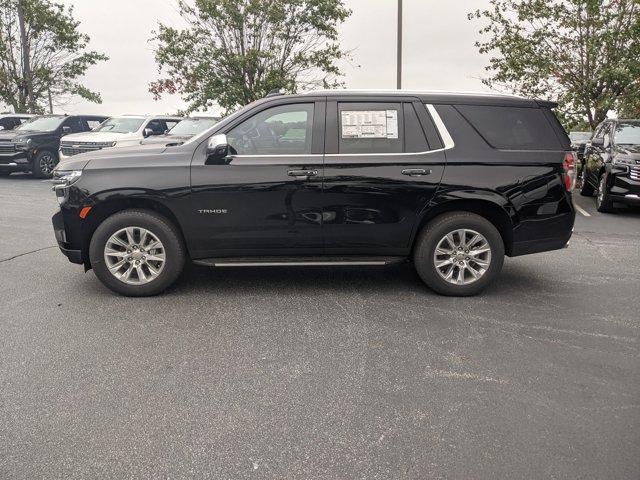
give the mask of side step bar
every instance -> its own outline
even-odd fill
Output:
[[[321,256],[309,257],[302,256],[298,257],[239,257],[217,258],[210,258],[194,260],[195,264],[213,267],[258,267],[287,266],[382,266],[400,263],[406,260],[406,257],[398,256],[371,257],[355,256]]]

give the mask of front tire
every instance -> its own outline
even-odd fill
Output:
[[[594,187],[588,182],[586,173],[583,167],[582,182],[582,184],[580,190],[580,194],[581,196],[592,197],[594,193]]]
[[[34,157],[32,167],[32,173],[35,178],[44,179],[52,177],[52,173],[59,160],[57,154],[46,150],[42,150]]]
[[[610,213],[614,212],[613,203],[607,191],[606,182],[606,173],[603,172],[600,177],[599,181],[599,185],[596,197],[596,208],[598,212],[605,213]]]
[[[186,257],[180,234],[175,226],[163,216],[152,211],[140,210],[125,210],[109,217],[98,226],[91,240],[89,251],[90,261],[96,275],[102,283],[115,292],[127,296],[150,296],[158,294],[174,283],[182,271]]]
[[[444,214],[434,219],[423,229],[418,237],[414,253],[414,263],[417,271],[421,278],[431,289],[440,294],[450,296],[471,296],[479,293],[496,278],[501,270],[504,259],[504,245],[501,235],[493,224],[479,215],[467,212],[453,212]]]

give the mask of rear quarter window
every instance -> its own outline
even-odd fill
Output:
[[[562,150],[563,146],[541,108],[534,108],[489,106],[467,105],[460,105],[455,107],[484,139],[488,144],[497,149],[508,150]]]

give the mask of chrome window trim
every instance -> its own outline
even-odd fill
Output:
[[[432,104],[425,104],[426,107],[434,122],[442,140],[444,145],[444,150],[446,150],[454,148],[455,144],[444,123],[435,108]]]

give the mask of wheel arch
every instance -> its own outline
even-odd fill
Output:
[[[132,197],[128,198],[116,198],[103,201],[93,205],[83,224],[82,237],[82,250],[85,269],[91,268],[89,257],[89,246],[94,233],[98,227],[104,220],[112,215],[121,211],[132,209],[148,210],[159,214],[163,216],[174,225],[179,233],[180,238],[188,255],[188,250],[182,227],[175,213],[164,203],[158,199],[145,197]]]
[[[453,198],[435,199],[431,202],[429,207],[422,216],[413,236],[411,248],[412,252],[415,247],[418,234],[425,226],[435,218],[443,214],[457,211],[470,212],[481,216],[489,221],[496,227],[502,238],[506,254],[511,256],[513,244],[513,233],[514,223],[512,218],[504,207],[499,203],[495,201],[477,197],[475,198]]]

